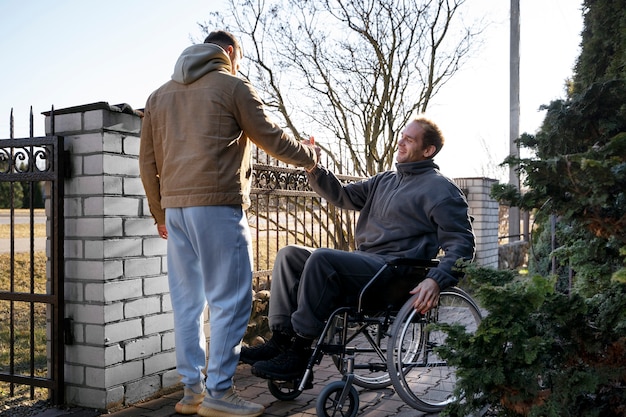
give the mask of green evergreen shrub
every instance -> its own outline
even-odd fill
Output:
[[[488,312],[474,335],[466,334],[464,329],[443,327],[448,333],[447,344],[437,349],[439,353],[458,368],[458,395],[462,400],[449,406],[442,415],[465,416],[489,405],[501,416],[600,416],[605,417],[624,416],[626,412],[624,392],[626,388],[626,284],[613,281],[608,290],[588,299],[578,294],[567,295],[554,290],[555,278],[547,278],[537,275],[526,275],[472,266],[467,266],[467,280],[474,288],[473,295]]]

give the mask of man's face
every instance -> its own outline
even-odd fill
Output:
[[[399,163],[415,162],[427,159],[432,153],[434,146],[428,146],[425,150],[422,140],[424,131],[420,123],[412,121],[402,130],[400,138],[398,142],[398,150],[396,160]]]

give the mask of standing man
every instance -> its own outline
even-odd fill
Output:
[[[317,156],[313,146],[296,141],[269,119],[256,92],[248,82],[236,76],[243,50],[234,35],[224,31],[214,31],[200,44],[185,49],[176,63],[172,78],[150,95],[145,106],[139,158],[141,178],[159,235],[168,240],[167,249],[168,278],[174,318],[177,368],[184,386],[184,397],[175,407],[177,413],[207,416],[258,416],[264,411],[264,406],[241,399],[233,390],[232,381],[239,358],[240,343],[247,327],[251,310],[252,261],[251,240],[245,210],[250,205],[251,142],[285,162],[310,169],[315,168]],[[208,303],[211,329],[208,366],[206,362],[206,342],[203,330],[203,310]],[[206,366],[206,382],[203,372]]]
[[[458,274],[455,270],[455,263],[460,260],[470,260],[474,257],[475,241],[467,202],[462,192],[452,181],[441,174],[433,159],[443,146],[444,140],[439,128],[431,121],[423,117],[418,117],[405,126],[398,144],[396,171],[383,172],[360,182],[342,185],[332,172],[320,166],[307,173],[309,183],[317,193],[335,206],[360,212],[355,232],[356,250],[352,252],[324,248],[316,249],[292,245],[281,249],[277,255],[273,270],[268,322],[273,336],[266,344],[242,349],[241,360],[252,365],[252,373],[263,378],[289,380],[301,377],[309,360],[311,344],[320,334],[328,317],[349,295],[357,295],[362,288],[387,261],[398,258],[434,259],[441,248],[444,254],[437,267],[430,269],[425,279],[410,292],[415,295],[413,307],[419,312],[424,313],[436,306],[440,290],[458,283]]]

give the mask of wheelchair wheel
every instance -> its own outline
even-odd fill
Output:
[[[389,339],[382,327],[379,323],[370,323],[350,322],[349,325],[346,345],[355,348],[355,360],[353,372],[354,376],[352,383],[360,387],[374,390],[387,387],[392,384],[387,370],[386,355],[386,346]],[[340,345],[342,344],[341,335],[341,328],[343,321],[340,317],[335,317],[333,324],[329,330],[332,335],[333,343]],[[331,355],[334,364],[343,375],[345,372],[341,356],[337,354]]]
[[[393,385],[399,396],[410,406],[421,411],[430,413],[440,411],[448,404],[455,400],[454,391],[456,384],[456,368],[447,365],[445,361],[437,355],[434,349],[445,343],[446,333],[441,331],[427,329],[427,324],[436,323],[463,324],[467,332],[475,332],[482,318],[480,310],[470,296],[460,289],[452,288],[441,292],[438,306],[425,315],[418,314],[412,307],[413,298],[403,305],[392,326],[387,358],[389,369],[395,369],[390,374]]]
[[[292,381],[284,381],[268,380],[267,382],[269,391],[273,396],[279,400],[283,401],[287,401],[292,400],[298,397],[302,392],[298,390],[296,382]]]
[[[320,393],[316,405],[317,417],[355,417],[357,414],[359,406],[359,395],[355,387],[351,385],[344,402],[341,401],[341,395],[345,386],[345,382],[341,381],[335,381],[326,386]],[[346,400],[348,404],[344,404]]]

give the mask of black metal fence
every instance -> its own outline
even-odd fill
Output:
[[[359,213],[348,210],[339,209],[329,204],[309,188],[305,173],[302,169],[294,169],[262,155],[257,155],[256,161],[265,161],[265,163],[257,162],[254,167],[254,176],[251,194],[252,204],[248,211],[249,221],[253,235],[254,259],[255,264],[254,283],[255,290],[268,289],[271,281],[271,271],[277,251],[286,245],[293,244],[314,247],[327,247],[348,250],[354,250],[353,230]],[[362,178],[337,174],[338,178],[345,182],[352,182]]]
[[[13,138],[13,127],[9,139],[0,139],[0,197],[2,204],[0,213],[0,324],[0,393],[8,393],[9,397],[27,395],[33,400],[40,389],[45,391],[44,398],[50,398],[56,405],[64,402],[64,259],[63,182],[66,166],[63,138],[55,136],[33,137],[33,118],[31,109],[31,138]],[[36,250],[41,239],[39,230],[43,227],[45,251]],[[40,193],[45,193],[45,208],[37,208]],[[11,127],[14,117],[11,113]]]

